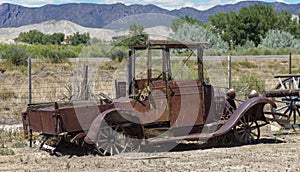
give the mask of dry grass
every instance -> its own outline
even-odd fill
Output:
[[[126,65],[125,63],[117,64],[113,62],[105,63],[99,63],[84,61],[82,62],[72,63],[70,62],[58,64],[45,63],[41,62],[35,63],[32,64],[32,99],[33,103],[54,101],[60,101],[69,100],[78,90],[82,81],[83,64],[89,65],[89,85],[94,95],[103,92],[114,98],[114,78],[119,81],[124,80]],[[16,68],[10,67],[10,69],[3,71],[0,75],[0,98],[1,102],[0,109],[0,123],[20,123],[21,119],[21,112],[25,111],[28,101],[28,95],[27,91],[28,87],[27,78],[27,70],[23,68]],[[232,79],[235,81],[239,81],[241,74],[250,74],[256,76],[265,83],[265,89],[273,89],[278,82],[278,80],[272,77],[276,74],[288,74],[288,59],[234,59],[232,62]],[[300,55],[296,56],[293,56],[292,67],[293,73],[300,73]],[[224,59],[223,63],[223,70],[226,76],[227,70],[227,63]]]

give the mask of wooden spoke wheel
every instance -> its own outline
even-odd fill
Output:
[[[275,119],[286,120],[289,122],[280,124],[286,128],[291,128],[297,124],[298,123],[299,123],[300,113],[299,109],[300,107],[300,99],[298,95],[289,95],[291,96],[277,97],[273,99],[277,106],[277,108],[273,108],[273,112],[278,113],[283,115],[274,115]],[[290,91],[300,89],[300,76],[290,77],[280,82],[275,88],[275,89],[282,90],[288,90]]]
[[[133,140],[127,133],[127,132],[124,127],[124,124],[120,124],[116,123],[106,124],[108,123],[104,122],[103,123],[98,134],[98,138],[97,143],[96,145],[99,151],[104,155],[113,155],[122,153],[126,151],[130,151],[137,150]]]
[[[260,135],[260,129],[258,124],[254,117],[250,115],[246,115],[248,116],[243,116],[239,121],[237,125],[234,130],[234,133],[237,141],[242,144],[249,144],[256,143],[259,141]]]

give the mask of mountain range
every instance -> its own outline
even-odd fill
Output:
[[[194,8],[186,7],[180,9],[170,10],[164,9],[154,5],[140,5],[136,4],[127,6],[121,3],[111,4],[99,4],[77,3],[73,3],[58,5],[47,5],[40,7],[26,7],[14,4],[4,3],[0,5],[0,28],[18,27],[26,25],[30,25],[47,21],[56,20],[56,21],[65,20],[75,23],[84,27],[94,28],[115,29],[126,28],[130,22],[134,22],[138,24],[137,22],[142,22],[143,27],[170,26],[172,19],[178,17],[188,16],[199,19],[202,22],[207,23],[209,16],[222,12],[228,13],[232,11],[237,13],[241,8],[250,6],[259,3],[274,6],[275,10],[279,12],[284,10],[296,15],[300,13],[300,3],[296,4],[288,4],[277,2],[273,3],[269,3],[257,1],[243,1],[235,4],[225,5],[218,5],[210,9],[203,11],[198,10]]]
[[[65,20],[51,20],[40,23],[22,26],[18,27],[4,28],[0,28],[0,43],[15,43],[14,39],[18,37],[21,32],[28,32],[31,30],[37,30],[41,32],[46,34],[61,33],[65,34],[67,36],[72,35],[75,33],[88,33],[93,38],[97,38],[101,40],[107,41],[111,41],[115,37],[122,37],[129,34],[129,30],[118,30],[99,28],[94,28],[84,27],[72,22]],[[148,27],[144,29],[145,33],[149,34],[150,39],[166,39],[172,32],[170,28],[165,26],[157,26],[153,27]]]

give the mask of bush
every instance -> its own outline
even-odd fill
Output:
[[[50,62],[55,63],[59,63],[63,62],[68,58],[72,58],[77,57],[77,56],[76,52],[72,51],[73,50],[66,47],[54,47],[50,49],[46,49],[41,52],[41,56],[47,60],[50,60]]]
[[[218,36],[214,34],[210,31],[199,25],[191,25],[187,23],[182,24],[178,29],[177,32],[173,34],[172,33],[170,37],[172,40],[185,41],[205,42],[209,42],[212,44],[212,48],[220,52],[224,53],[228,51],[229,49],[229,45],[225,42]]]
[[[12,149],[4,148],[0,148],[0,155],[15,155],[15,153]]]
[[[44,58],[49,60],[53,63],[59,63],[65,61],[66,57],[65,58],[64,52],[55,50],[47,50],[42,53],[42,54]]]
[[[275,30],[269,30],[266,34],[265,38],[262,38],[261,45],[261,46],[272,49],[285,48],[292,47],[293,39],[294,41],[294,36],[289,33],[285,31]]]
[[[127,53],[121,50],[117,50],[111,54],[112,61],[113,59],[114,61],[117,60],[120,62],[127,57]]]
[[[242,52],[243,51],[252,49],[256,47],[254,42],[252,41],[247,40],[245,44],[244,45],[240,45],[236,46],[235,50],[239,52]]]
[[[239,78],[239,80],[233,81],[232,80],[232,85],[235,90],[236,90],[237,96],[243,99],[246,99],[251,91],[251,90],[255,90],[259,93],[261,93],[265,88],[265,84],[264,80],[260,79],[258,76],[251,74],[247,74],[249,75],[241,75]]]
[[[22,141],[19,141],[13,144],[12,147],[13,148],[23,148],[27,146],[27,144],[25,140],[20,140]]]
[[[1,53],[1,57],[7,61],[8,62],[16,66],[27,65],[27,61],[28,57],[27,53],[24,48],[19,47],[19,46],[14,45],[12,46],[11,46],[6,49],[4,49],[2,55]]]
[[[244,68],[256,68],[257,66],[257,65],[251,62],[249,62],[246,58],[246,60],[239,62],[239,65]]]

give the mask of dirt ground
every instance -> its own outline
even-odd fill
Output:
[[[197,143],[180,143],[173,151],[165,152],[158,151],[154,152],[142,151],[138,153],[125,153],[109,157],[103,157],[96,155],[88,155],[82,156],[69,154],[59,157],[51,155],[47,152],[34,148],[27,147],[14,149],[16,155],[6,156],[0,156],[0,171],[99,171],[103,172],[128,171],[192,171],[294,171],[300,171],[300,132],[286,131],[275,132],[262,132],[261,137],[261,142],[257,144],[247,145],[238,145],[229,147],[207,148],[203,148]]]

